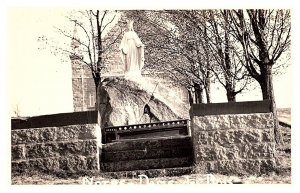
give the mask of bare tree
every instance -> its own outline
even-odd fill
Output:
[[[275,131],[276,141],[281,144],[282,140],[282,137],[279,131],[276,109],[276,104],[274,96],[273,79],[274,68],[282,67],[284,63],[278,63],[279,59],[283,56],[284,53],[289,52],[290,46],[290,33],[291,27],[290,14],[290,10],[263,10],[236,10],[230,11],[230,15],[233,22],[232,31],[235,37],[240,43],[243,49],[245,60],[246,61],[245,66],[251,76],[259,83],[262,93],[262,98],[272,100],[272,109],[275,119],[276,126]]]
[[[242,92],[248,86],[251,81],[243,65],[244,61],[239,49],[235,46],[235,42],[231,36],[230,31],[230,19],[228,15],[227,10],[192,10],[183,12],[186,19],[194,25],[194,28],[197,28],[198,32],[201,36],[198,40],[204,51],[205,55],[207,55],[207,61],[211,65],[207,65],[208,71],[213,73],[217,81],[225,88],[227,96],[228,101],[236,101],[236,95]]]
[[[70,14],[72,16],[67,16],[67,19],[75,25],[75,31],[67,29],[63,29],[56,27],[56,29],[67,41],[72,42],[70,46],[63,46],[59,47],[55,46],[54,54],[60,53],[64,56],[69,56],[72,60],[77,60],[79,64],[89,69],[94,81],[96,93],[97,93],[97,89],[101,83],[101,76],[103,72],[107,65],[107,59],[115,46],[114,46],[121,37],[122,30],[111,30],[114,25],[117,18],[118,13],[115,11],[110,11],[106,10],[102,11],[98,10],[87,10],[83,11],[76,11]],[[110,35],[107,35],[109,31]],[[40,40],[44,40],[41,37]]]
[[[130,15],[132,17],[140,23],[135,25],[139,34],[141,34],[142,39],[146,46],[146,52],[145,56],[146,65],[145,67],[154,71],[161,71],[166,76],[185,87],[186,87],[193,99],[194,103],[204,103],[204,92],[206,95],[207,102],[210,102],[210,79],[212,75],[206,66],[211,64],[208,60],[209,56],[205,54],[199,40],[201,37],[196,28],[183,17],[181,10],[160,10],[158,11],[138,11]]]
[[[151,66],[167,73],[169,77],[185,86],[194,97],[194,103],[200,103],[204,102],[203,97],[205,92],[208,104],[210,101],[210,86],[212,81],[218,81],[226,90],[228,101],[235,101],[236,95],[240,93],[252,82],[243,64],[245,63],[241,47],[235,46],[235,41],[230,32],[231,28],[229,27],[231,20],[227,10],[166,10],[152,12],[148,14],[147,12],[138,13],[138,20],[142,21],[141,25],[147,25],[148,29],[141,30],[139,33],[143,33],[148,32],[141,37],[146,37],[146,43],[149,57],[145,59]],[[155,33],[155,36],[149,34],[149,26],[151,26],[150,33]]]

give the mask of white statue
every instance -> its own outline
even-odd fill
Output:
[[[144,46],[137,34],[134,30],[133,27],[133,22],[131,19],[127,24],[127,30],[125,33],[121,42],[120,48],[122,61],[125,66],[125,74],[135,74],[140,75],[141,73],[141,69],[143,68],[144,64]]]

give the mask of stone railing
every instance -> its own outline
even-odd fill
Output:
[[[199,171],[206,173],[241,174],[256,174],[267,173],[273,171],[275,167],[275,153],[274,130],[274,119],[270,107],[270,101],[259,101],[255,102],[224,103],[216,104],[210,104],[206,106],[205,104],[193,105],[192,110],[192,131],[195,163]]]
[[[77,112],[75,113],[68,113],[42,116],[18,119],[12,119],[11,143],[12,145],[12,173],[18,173],[34,171],[34,170],[48,172],[59,172],[70,171],[74,172],[85,171],[98,171],[100,167],[99,164],[99,148],[101,148],[101,133],[100,128],[97,122],[97,112]]]

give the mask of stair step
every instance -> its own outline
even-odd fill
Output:
[[[104,176],[102,177],[115,178],[113,179],[130,178],[139,178],[138,175],[145,175],[149,178],[159,177],[170,176],[175,176],[186,175],[190,174],[194,172],[194,167],[192,166],[188,166],[190,167],[178,167],[170,168],[158,169],[138,170],[128,171],[108,172],[104,172],[100,174]]]
[[[121,161],[113,162],[103,162],[100,164],[101,170],[102,171],[112,172],[123,171],[143,170],[154,169],[166,168],[183,167],[191,166],[193,161],[192,157],[177,157],[175,158],[166,158],[152,159],[132,160]]]
[[[192,146],[192,144],[191,137],[189,136],[179,137],[178,136],[174,137],[161,138],[143,139],[126,140],[104,144],[101,151],[106,152],[124,151],[128,150],[137,150],[154,149],[169,148],[173,148],[185,146]]]
[[[174,148],[152,149],[148,149],[146,148],[142,150],[134,150],[120,151],[106,152],[102,152],[101,158],[101,162],[110,162],[130,160],[137,160],[146,159],[161,158],[182,157],[190,156],[193,154],[192,147],[190,146],[183,146]]]

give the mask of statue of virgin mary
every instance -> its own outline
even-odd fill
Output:
[[[125,74],[136,74],[140,75],[141,73],[141,69],[143,68],[144,64],[144,46],[137,34],[134,30],[133,27],[133,21],[131,20],[127,22],[127,30],[124,35],[121,41],[121,44],[119,48],[121,52],[121,55],[122,61],[125,66]]]

